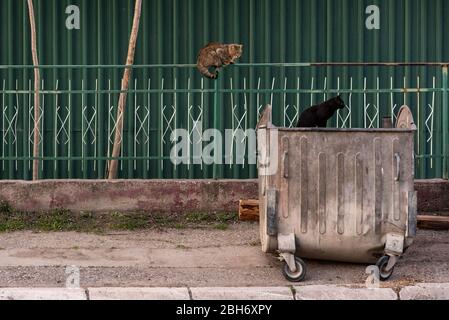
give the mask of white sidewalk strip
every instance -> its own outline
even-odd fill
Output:
[[[86,294],[84,289],[50,288],[0,288],[0,300],[87,300]]]
[[[193,300],[293,300],[293,295],[291,289],[287,287],[240,287],[236,288],[228,287],[213,287],[211,288],[191,288],[192,296]]]
[[[200,287],[190,288],[191,296],[189,294],[189,288],[185,287],[172,288],[166,287],[130,287],[66,288],[0,288],[0,300],[124,300],[190,300],[190,298],[194,300],[294,300],[350,300],[398,300],[398,297],[402,300],[449,300],[449,283],[423,284],[404,287],[400,290],[399,295],[391,288],[368,289],[363,287],[328,285],[316,285],[296,286],[293,290],[288,286],[276,287]]]
[[[189,300],[190,298],[189,293],[187,288],[88,288],[89,298],[91,300]]]
[[[434,284],[419,284],[412,286],[408,286],[404,288],[400,291],[400,299],[403,300],[449,300],[449,283],[438,283]]]
[[[374,289],[362,288],[353,288],[331,285],[312,285],[308,286],[299,286],[294,288],[296,292],[295,296],[297,300],[397,300],[398,298],[397,294],[392,289],[386,288],[378,288]]]

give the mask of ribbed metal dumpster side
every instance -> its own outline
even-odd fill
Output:
[[[363,263],[373,263],[383,256],[388,248],[388,239],[391,235],[401,237],[404,251],[411,243],[415,234],[416,208],[416,195],[414,189],[414,129],[295,129],[277,128],[269,122],[259,128],[258,137],[259,154],[263,158],[260,166],[271,166],[269,171],[259,170],[261,209],[261,235],[263,250],[267,252],[283,251],[278,242],[279,236],[295,234],[296,252],[300,257]]]

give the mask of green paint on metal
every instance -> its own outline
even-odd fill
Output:
[[[175,107],[174,126],[193,130],[193,121],[189,116],[198,117],[201,109],[203,128],[235,129],[240,118],[244,128],[253,128],[262,107],[273,99],[275,121],[280,124],[288,121],[284,115],[294,116],[295,108],[300,112],[310,105],[340,92],[351,107],[332,121],[332,125],[344,125],[343,118],[349,115],[349,127],[361,127],[364,123],[377,125],[381,117],[388,115],[394,116],[405,101],[410,105],[418,124],[416,177],[430,178],[447,176],[448,115],[446,79],[442,69],[449,59],[448,4],[446,0],[374,0],[369,2],[358,0],[272,0],[219,1],[207,0],[145,0],[142,9],[142,16],[125,122],[123,159],[120,163],[120,178],[209,178],[213,177],[252,178],[257,176],[256,166],[216,166],[182,165],[176,168],[166,156],[171,146],[164,115]],[[40,0],[36,5],[39,53],[44,90],[40,98],[44,109],[42,156],[64,160],[45,160],[40,173],[43,178],[103,178],[107,167],[106,157],[111,147],[110,135],[113,126],[131,26],[134,0]],[[33,70],[29,44],[29,25],[25,0],[3,0],[0,7],[0,138],[2,142],[0,166],[0,179],[29,179],[31,170],[29,158],[31,149],[29,138],[32,131],[29,117]],[[239,63],[221,71],[218,85],[200,77],[195,67],[196,54],[201,47],[210,41],[241,42],[244,46],[244,54]],[[381,13],[381,30],[366,30],[365,25],[365,8],[372,3],[380,7]],[[65,25],[67,5],[78,5],[81,11],[81,30],[66,30]],[[133,157],[147,156],[147,160],[132,161]],[[233,113],[230,95],[237,106]],[[417,63],[407,66],[401,61]],[[445,162],[437,155],[446,155]],[[84,154],[85,160],[77,159]]]

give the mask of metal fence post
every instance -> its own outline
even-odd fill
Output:
[[[443,178],[448,180],[448,145],[449,141],[448,137],[449,133],[449,86],[448,69],[448,65],[444,65],[442,69],[443,81],[443,105],[442,118],[443,118],[442,128],[443,154]]]
[[[218,130],[221,134],[222,130],[222,115],[220,106],[219,87],[219,79],[214,81],[214,100],[213,113],[214,119],[213,121],[214,125],[214,129]],[[218,156],[222,154],[217,150],[221,150],[222,146],[219,141],[215,135],[214,140],[214,152],[213,175],[213,179],[218,179],[222,177],[221,172],[222,169],[221,160]]]

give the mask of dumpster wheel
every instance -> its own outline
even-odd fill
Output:
[[[390,258],[390,257],[386,255],[382,257],[377,261],[376,265],[379,269],[379,279],[382,281],[387,281],[392,275],[394,271],[394,266],[389,270],[387,270],[387,268]]]
[[[306,265],[304,261],[298,257],[295,257],[296,271],[294,272],[291,271],[287,263],[285,263],[283,269],[282,269],[284,277],[289,281],[292,282],[300,282],[304,280],[306,273]]]

